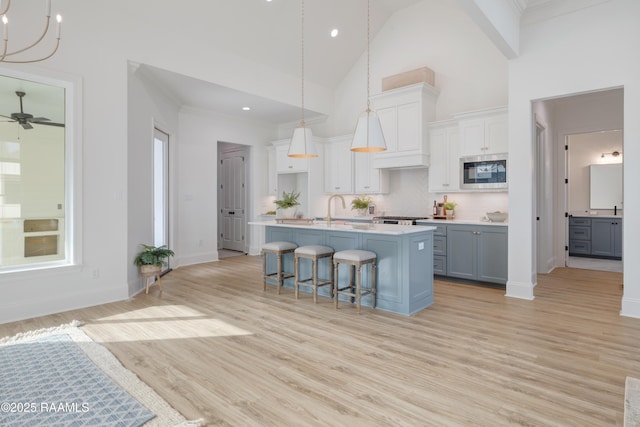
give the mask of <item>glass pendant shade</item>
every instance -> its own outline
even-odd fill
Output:
[[[377,152],[384,151],[387,149],[380,121],[377,115],[374,111],[368,109],[360,115],[356,127],[351,147],[351,151],[358,152]]]
[[[307,158],[318,157],[315,145],[312,138],[312,132],[310,128],[302,126],[294,129],[293,135],[289,145],[288,157],[301,158]]]

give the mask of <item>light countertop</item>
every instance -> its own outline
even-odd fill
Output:
[[[329,225],[324,221],[317,221],[307,224],[276,223],[276,221],[259,221],[249,222],[250,225],[306,229],[325,230],[376,234],[399,235],[410,234],[428,231],[435,231],[437,227],[424,225],[414,225],[377,224],[361,223],[352,223],[345,221],[335,220]]]
[[[424,220],[418,220],[417,224],[426,223],[432,224],[435,223],[447,225],[453,225],[457,224],[464,225],[477,225],[500,226],[508,226],[508,221],[500,222],[492,222],[488,220],[481,220],[459,219],[448,220],[434,219],[428,219]]]

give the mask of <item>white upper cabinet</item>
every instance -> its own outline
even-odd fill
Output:
[[[374,153],[364,153],[354,153],[354,189],[356,194],[376,194],[389,192],[389,173],[387,169],[378,169],[373,167],[373,160]]]
[[[296,158],[288,157],[288,152],[290,140],[285,140],[276,141],[272,143],[275,147],[276,167],[277,173],[288,173],[307,172],[309,168],[309,158]]]
[[[435,107],[438,91],[430,85],[424,83],[420,83],[387,91],[371,97],[372,107],[377,113],[380,119],[387,147],[386,151],[374,154],[373,163],[374,168],[425,167],[429,165],[429,150],[427,132],[427,124],[435,119]]]
[[[460,155],[465,156],[482,155],[502,153],[508,153],[508,114],[506,108],[502,107],[459,114],[455,116],[459,121],[459,131]]]
[[[272,145],[271,147],[267,147],[268,162],[267,169],[268,173],[267,182],[267,191],[269,195],[277,195],[277,181],[276,160],[276,156],[275,149]]]
[[[324,146],[324,192],[334,194],[353,194],[353,159],[354,153],[350,150],[352,138],[351,136],[342,136],[328,139]]]
[[[460,171],[459,162],[458,124],[454,121],[432,123],[429,128],[430,154],[431,158],[429,170],[429,181],[428,186],[430,192],[451,192],[459,190]]]

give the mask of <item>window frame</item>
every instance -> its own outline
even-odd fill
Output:
[[[58,271],[69,270],[80,270],[82,263],[82,179],[81,175],[82,167],[81,126],[82,104],[82,82],[80,76],[73,76],[49,70],[46,75],[37,72],[8,69],[0,67],[0,75],[63,88],[65,92],[64,100],[65,116],[65,151],[64,155],[65,167],[64,174],[65,184],[64,195],[65,211],[64,223],[65,231],[65,241],[64,245],[65,257],[61,260],[47,261],[5,266],[0,266],[0,277],[11,277],[15,275],[25,277],[31,274],[37,277],[51,269]]]

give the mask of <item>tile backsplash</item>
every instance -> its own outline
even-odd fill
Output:
[[[427,216],[432,215],[433,201],[442,201],[444,193],[433,194],[428,191],[428,168],[416,168],[414,169],[399,169],[390,171],[389,194],[371,196],[376,207],[376,215]],[[479,220],[485,217],[486,212],[501,211],[508,212],[508,195],[507,191],[493,192],[456,192],[448,193],[448,201],[456,203],[455,213],[456,219]],[[351,196],[344,196],[347,203],[347,208],[343,209],[336,203],[335,216],[354,216],[354,212],[350,210],[350,201],[355,197]]]

